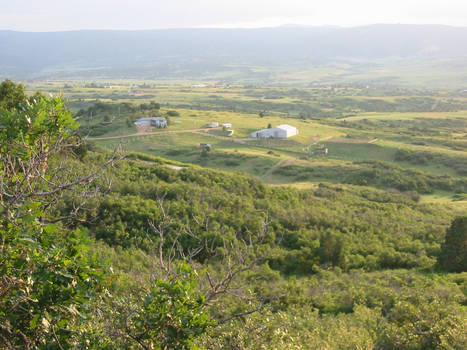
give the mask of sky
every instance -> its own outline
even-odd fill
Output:
[[[37,31],[52,31],[94,29],[114,29],[127,30],[199,27],[246,27],[250,28],[286,25],[309,25],[318,26],[322,25],[355,26],[379,23],[442,24],[456,26],[467,26],[467,0],[229,0],[61,0],[0,0],[0,30]]]

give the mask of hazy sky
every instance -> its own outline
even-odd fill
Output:
[[[0,0],[0,29],[6,29],[26,31],[48,31],[86,29],[145,29],[191,27],[251,27],[272,26],[288,24],[319,25],[334,25],[351,26],[378,23],[412,23],[419,24],[428,23],[467,26],[467,0],[228,0],[67,0]]]

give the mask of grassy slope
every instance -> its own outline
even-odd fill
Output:
[[[366,91],[356,88],[344,88],[336,90],[325,88],[304,88],[262,87],[246,88],[239,86],[210,86],[194,88],[186,83],[135,87],[124,81],[105,83],[113,88],[86,88],[72,82],[73,87],[64,89],[64,82],[36,83],[35,87],[55,91],[64,90],[64,94],[77,106],[81,104],[85,106],[98,96],[100,100],[114,103],[126,101],[137,104],[156,100],[164,104],[159,114],[164,114],[169,110],[176,110],[181,115],[171,118],[172,124],[168,130],[179,130],[198,129],[211,122],[232,123],[235,133],[230,139],[243,139],[255,130],[284,123],[296,126],[301,134],[287,140],[260,140],[233,142],[226,138],[214,137],[218,131],[207,134],[184,133],[131,137],[122,140],[125,149],[223,170],[244,171],[273,184],[288,184],[300,181],[293,177],[284,176],[278,169],[292,164],[305,168],[320,166],[335,167],[355,167],[354,161],[386,161],[407,169],[414,169],[436,175],[448,175],[454,178],[463,179],[455,170],[439,163],[417,164],[395,160],[395,154],[399,149],[440,154],[449,157],[462,159],[466,153],[462,145],[467,134],[467,129],[436,128],[440,120],[467,119],[467,112],[381,113],[358,112],[335,123],[325,119],[318,120],[287,118],[287,114],[268,111],[263,119],[256,113],[235,112],[225,105],[226,110],[212,110],[209,106],[220,98],[239,102],[260,100],[266,103],[318,103],[322,101],[330,101],[339,96],[356,100],[377,99],[392,102],[400,98],[411,97],[406,95],[395,96],[362,96]],[[134,115],[112,115],[115,121],[102,136],[114,136],[137,133],[135,126],[128,127],[125,118],[138,117]],[[401,125],[395,128],[390,126],[366,128],[349,128],[342,125],[343,120],[348,124],[375,122],[390,123],[395,121]],[[413,136],[410,128],[422,122],[428,125],[433,124],[432,130],[442,130],[439,135],[430,134]],[[329,148],[329,157],[310,157],[310,152],[319,147]],[[206,157],[202,157],[199,148],[200,142],[213,144],[213,151]],[[310,175],[307,181],[319,181],[340,182],[337,178]],[[452,194],[437,191],[429,196],[430,200],[449,198]],[[119,139],[98,141],[99,145],[110,148],[116,147]],[[450,96],[448,92],[438,92],[437,98],[446,98]],[[379,139],[370,145],[363,142],[374,138]],[[174,105],[186,105],[192,108],[175,108]],[[457,142],[458,146],[453,147],[445,142]],[[103,116],[95,116],[96,122]]]

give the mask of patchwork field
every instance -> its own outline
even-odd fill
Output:
[[[368,186],[418,194],[422,200],[450,202],[460,205],[465,202],[464,194],[467,190],[467,98],[452,91],[425,92],[421,91],[372,89],[351,86],[302,88],[238,86],[207,84],[188,85],[184,82],[173,82],[169,85],[136,82],[115,81],[108,83],[87,83],[61,82],[35,83],[30,85],[51,92],[62,91],[81,124],[91,128],[86,140],[93,144],[112,150],[120,144],[128,152],[137,152],[216,169],[247,172],[270,184],[308,187],[320,182],[338,183],[347,185]],[[251,139],[250,134],[256,130],[275,126],[288,123],[299,129],[299,134],[287,139]],[[133,122],[139,118],[154,115],[167,117],[169,125],[166,129],[147,128],[137,129]],[[224,128],[205,128],[212,122],[232,124],[233,135],[229,136]],[[204,143],[212,145],[208,153],[199,148]],[[328,155],[319,155],[315,150],[328,149]]]

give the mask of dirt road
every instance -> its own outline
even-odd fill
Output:
[[[213,135],[206,133],[210,130],[222,129],[220,128],[222,127],[216,127],[218,128],[213,128],[205,129],[207,128],[197,129],[172,130],[168,130],[149,132],[139,132],[132,134],[113,136],[103,137],[99,137],[87,138],[89,141],[108,140],[126,138],[143,136],[163,134],[174,133],[195,133],[206,134],[211,136]]]

